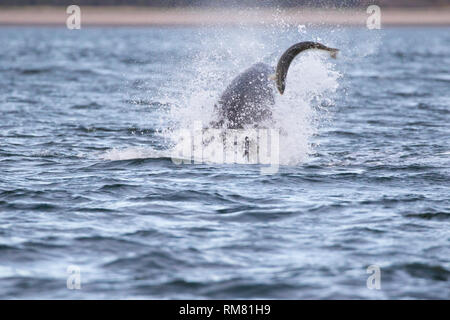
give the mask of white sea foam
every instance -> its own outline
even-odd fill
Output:
[[[120,160],[145,159],[152,158],[159,158],[170,157],[170,153],[166,150],[156,150],[150,147],[130,147],[126,148],[114,148],[104,153],[101,157],[102,159],[107,160],[115,161]]]

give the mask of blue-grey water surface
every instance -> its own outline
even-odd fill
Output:
[[[311,154],[299,164],[282,166],[275,175],[261,175],[258,166],[209,164],[175,165],[169,157],[132,156],[120,161],[103,156],[112,150],[129,150],[134,147],[164,150],[168,143],[156,132],[170,103],[187,94],[186,82],[196,77],[193,65],[222,36],[230,38],[243,33],[234,28],[88,28],[69,30],[61,28],[1,27],[0,40],[0,299],[178,298],[363,299],[450,298],[450,72],[450,28],[401,28],[370,31],[360,28],[310,29],[300,35],[295,28],[287,30],[277,45],[270,28],[255,28],[252,36],[269,48],[285,48],[295,42],[319,38],[340,47],[342,55],[334,64],[342,76],[330,109],[309,142],[313,145]],[[223,52],[219,64],[223,79],[210,85],[224,87],[232,74],[256,61]],[[369,265],[379,265],[381,272],[381,290],[369,290],[366,284]],[[81,290],[67,289],[68,266],[77,266],[81,273]],[[228,44],[237,50],[240,41]]]

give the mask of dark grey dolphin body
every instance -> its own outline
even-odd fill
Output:
[[[256,127],[260,124],[271,120],[272,116],[272,108],[275,103],[275,85],[281,95],[285,89],[287,72],[292,61],[300,52],[310,49],[315,49],[324,50],[330,52],[332,57],[335,57],[338,50],[333,48],[329,48],[319,43],[313,42],[301,42],[292,46],[286,50],[279,60],[276,69],[264,63],[258,63],[247,69],[232,80],[230,84],[223,93],[215,106],[218,121],[210,123],[212,127],[225,127],[231,129],[240,129],[248,127]]]
[[[220,119],[218,125],[222,127],[225,122],[226,127],[235,129],[242,128],[247,125],[253,125],[271,118],[272,113],[271,108],[275,103],[274,90],[274,86],[273,81],[269,79],[271,75],[275,73],[275,68],[269,66],[263,63],[257,63],[243,72],[233,80],[223,93],[220,98],[216,106],[216,110]]]

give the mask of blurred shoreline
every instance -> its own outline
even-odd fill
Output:
[[[197,8],[173,8],[169,9],[145,7],[99,7],[81,6],[81,26],[182,26],[237,25],[243,24],[260,25],[267,25],[282,21],[284,23],[296,25],[305,24],[366,26],[368,15],[366,8],[338,9],[296,8],[282,9],[269,8],[259,9],[252,8],[242,9]],[[450,26],[450,7],[410,8],[381,8],[381,26]],[[54,7],[36,6],[34,7],[0,7],[0,25],[37,26],[65,26],[69,14],[66,13],[66,7]]]

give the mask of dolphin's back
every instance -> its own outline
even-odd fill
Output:
[[[274,91],[273,86],[268,79],[275,72],[274,68],[262,63],[257,63],[239,75],[231,82],[218,101],[218,108],[220,119],[227,119],[227,127],[237,129],[249,125],[251,126],[271,117],[271,108],[274,103]]]

